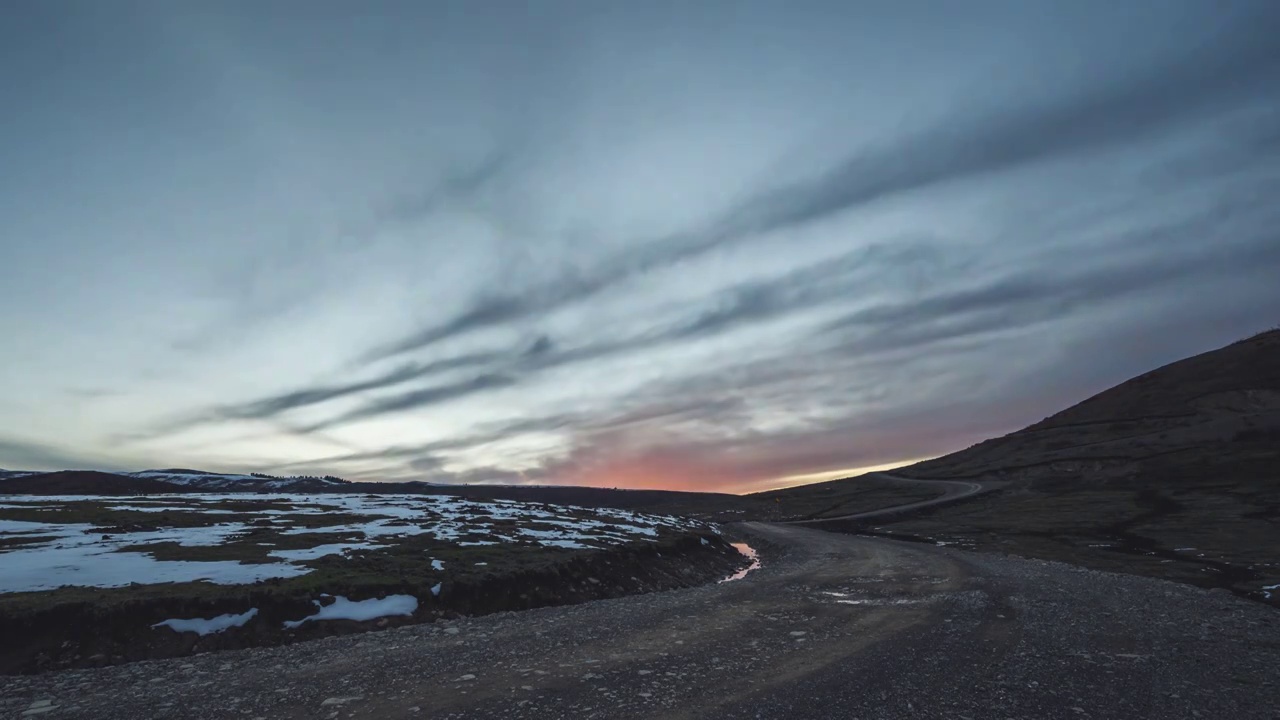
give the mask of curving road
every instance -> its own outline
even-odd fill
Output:
[[[870,473],[866,477],[906,484],[937,488],[943,491],[941,495],[931,499],[874,510],[837,516],[787,521],[783,524],[796,524],[811,525],[841,521],[874,519],[903,514],[925,508],[953,503],[983,493],[990,492],[1004,487],[1008,483],[1002,482],[931,480],[901,477],[890,473]]]
[[[830,533],[796,526],[751,523],[734,530],[762,551],[764,567],[732,583],[327,639],[306,643],[24,678],[0,678],[0,717],[155,718],[941,718],[1224,718],[1274,718],[1280,709],[1280,613],[1230,596],[1145,578],[1112,575],[1053,564]]]

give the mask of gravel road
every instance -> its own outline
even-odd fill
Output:
[[[1280,718],[1280,613],[1230,595],[1144,578],[1107,574],[1065,565],[843,535],[799,527],[751,523],[734,530],[761,551],[765,567],[733,583],[319,640],[305,643],[38,676],[0,678],[0,717],[87,718],[810,718],[972,718],[1231,718]]]
[[[890,481],[905,485],[913,485],[934,488],[940,490],[942,494],[931,499],[867,511],[829,517],[785,521],[783,524],[801,524],[819,527],[825,523],[875,519],[905,514],[925,508],[950,504],[984,493],[990,492],[1005,487],[1007,483],[996,481],[972,481],[934,480],[907,478],[882,472],[863,476],[884,481]]]

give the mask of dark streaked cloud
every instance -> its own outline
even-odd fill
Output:
[[[3,468],[13,470],[43,470],[88,469],[115,470],[126,469],[103,457],[81,453],[76,451],[47,444],[11,438],[0,438],[0,458],[3,458]]]
[[[1100,83],[1034,107],[1014,107],[988,116],[956,118],[953,124],[910,138],[900,145],[855,156],[819,178],[765,193],[744,207],[735,223],[744,231],[768,232],[818,220],[881,198],[1061,157],[1077,157],[1122,143],[1136,141],[1201,114],[1247,101],[1257,93],[1280,90],[1280,46],[1274,42],[1274,33],[1280,26],[1271,12],[1262,27],[1245,36],[1221,38],[1210,48],[1199,48],[1176,61],[1130,77],[1098,79]]]
[[[1029,108],[1015,106],[990,115],[961,117],[891,147],[860,152],[819,177],[764,190],[705,227],[691,232],[644,243],[603,265],[519,295],[488,295],[454,318],[374,350],[368,359],[384,358],[424,348],[465,333],[537,316],[574,302],[585,301],[628,278],[710,252],[727,244],[817,221],[886,197],[1060,157],[1078,156],[1121,143],[1134,141],[1209,111],[1249,99],[1254,93],[1280,90],[1280,53],[1272,31],[1280,30],[1279,13],[1263,13],[1248,35],[1219,38],[1210,47],[1196,48],[1186,56],[1130,77],[1099,79],[1101,83]]]
[[[411,390],[392,398],[379,399],[354,412],[311,427],[319,429],[389,413],[402,412],[478,393],[508,387],[531,374],[613,356],[654,349],[673,343],[695,341],[737,328],[820,307],[848,296],[862,284],[870,282],[879,267],[936,260],[927,242],[874,245],[803,267],[780,276],[740,283],[714,295],[702,310],[671,322],[668,326],[627,337],[598,340],[560,347],[545,335],[506,351],[474,352],[427,362],[403,364],[368,380],[342,384],[315,386],[235,405],[220,406],[186,423],[170,423],[165,431],[187,430],[191,425],[217,421],[273,418],[290,411],[373,390],[393,387],[456,370],[487,371],[496,382],[465,381],[449,386],[446,392]]]
[[[321,386],[287,393],[244,404],[219,408],[214,414],[220,419],[262,419],[274,417],[290,410],[311,406],[350,395],[408,382],[435,373],[465,367],[494,359],[494,353],[474,353],[464,356],[420,364],[412,363],[406,364],[369,380],[326,386]]]
[[[501,180],[511,166],[514,149],[508,148],[504,153],[495,153],[473,165],[453,169],[430,185],[426,191],[399,193],[379,208],[372,222],[404,224],[412,223],[442,210],[452,208],[459,204],[475,203],[485,190]]]
[[[480,371],[485,375],[439,386],[397,392],[301,430],[313,432],[381,416],[403,413],[518,385],[540,372],[704,339],[728,331],[819,308],[855,296],[887,268],[901,269],[917,263],[936,270],[942,267],[936,243],[901,243],[870,246],[762,280],[740,283],[714,295],[704,306],[663,328],[627,337],[559,347],[545,336],[510,350],[466,354],[427,363],[408,364],[361,383],[310,388],[213,411],[210,416],[222,420],[271,418],[288,411],[371,390],[394,387],[451,370]],[[895,303],[881,303],[863,307],[821,326],[809,342],[812,349],[835,345],[856,356],[891,353],[996,330],[1012,330],[1061,318],[1085,306],[1111,302],[1121,295],[1140,294],[1182,280],[1203,278],[1215,273],[1228,276],[1243,269],[1280,268],[1280,245],[1267,241],[1272,231],[1263,229],[1261,237],[1233,239],[1240,249],[1225,253],[1210,245],[1172,254],[1146,253],[1127,265],[1105,264],[1064,273],[1044,266],[1016,276],[982,278],[976,286],[922,293]],[[1220,208],[1158,232],[1150,229],[1130,241],[1150,244],[1155,249],[1205,237],[1228,223],[1229,213]],[[386,458],[411,457],[430,450],[465,447],[476,443],[457,442],[410,449],[406,454],[390,448],[371,454]],[[485,442],[531,429],[516,424],[480,438]],[[951,258],[950,268],[964,268],[970,261]],[[364,454],[354,454],[341,460],[370,459]],[[560,428],[568,422],[564,417],[556,419]],[[712,409],[716,401],[702,400]]]
[[[1220,213],[1215,212],[1186,223],[1168,235],[1147,230],[1146,235],[1157,247],[1137,260],[1121,265],[1106,264],[1079,272],[1057,272],[1051,267],[1016,276],[987,279],[979,286],[914,297],[898,303],[879,305],[858,310],[825,326],[824,332],[883,333],[900,329],[922,328],[931,322],[985,315],[993,327],[1015,327],[1019,318],[1051,319],[1077,312],[1085,305],[1110,303],[1125,295],[1140,295],[1161,288],[1175,287],[1178,282],[1192,283],[1217,277],[1225,281],[1243,271],[1280,271],[1280,232],[1261,228],[1255,237],[1234,238],[1219,245],[1197,242],[1200,247],[1175,254],[1160,254],[1157,246],[1172,244],[1176,240],[1212,238],[1215,227],[1225,222]]]
[[[485,374],[463,381],[422,388],[393,397],[373,401],[358,409],[343,414],[334,419],[316,423],[304,429],[310,432],[327,428],[346,422],[370,418],[380,415],[427,407],[475,393],[514,386],[517,381],[510,376],[499,374]]]
[[[422,363],[406,363],[368,380],[341,384],[316,386],[245,403],[220,407],[210,413],[210,419],[232,420],[237,419],[264,419],[276,417],[288,411],[311,406],[352,395],[397,385],[456,370],[472,369],[505,361],[536,357],[547,352],[551,341],[545,337],[539,337],[526,347],[514,349],[510,352],[494,351],[475,352]]]
[[[772,404],[813,380],[815,367],[860,368],[835,351],[801,360],[783,357],[757,363],[733,373],[708,373],[653,387],[624,402],[618,411],[603,410],[592,417],[580,417],[571,423],[573,443],[568,454],[547,456],[532,466],[515,470],[498,465],[452,469],[435,454],[442,447],[404,448],[407,457],[428,457],[432,479],[441,482],[543,482],[548,479],[592,485],[700,489],[762,489],[781,476],[921,457],[958,443],[967,444],[1004,427],[1024,409],[988,399],[980,409],[971,404],[939,406],[926,422],[905,403],[895,414],[858,412],[857,396],[866,394],[867,385],[887,378],[882,372],[825,383],[826,392],[849,401],[836,413],[821,420],[767,432],[753,427],[752,403]],[[936,341],[919,343],[940,363],[961,359],[972,350]],[[530,418],[508,428],[503,438],[518,438],[523,431],[543,428],[538,419]],[[899,369],[901,379],[919,369],[915,363],[898,358],[883,367]],[[377,474],[396,476],[394,458],[380,458],[390,463]],[[499,439],[487,434],[474,438],[480,447]],[[979,423],[974,421],[973,411],[981,410]]]
[[[428,348],[442,341],[472,332],[545,314],[572,303],[589,299],[628,278],[708,252],[732,238],[723,233],[671,237],[645,243],[619,257],[611,258],[598,266],[558,279],[553,283],[518,294],[500,294],[483,296],[471,307],[444,323],[417,331],[405,338],[375,349],[365,356],[365,360],[378,360]]]
[[[592,416],[529,419],[454,442],[400,450],[392,454],[369,453],[359,459],[415,457],[420,453],[467,449],[532,432],[573,428],[581,451],[596,459],[557,462],[539,469],[536,477],[573,477],[589,483],[588,469],[612,463],[681,467],[686,476],[709,472],[729,486],[752,477],[763,483],[782,474],[912,459],[959,447],[1034,418],[1022,400],[1033,383],[1047,387],[1067,403],[1082,391],[1050,373],[1023,381],[977,402],[984,421],[974,424],[975,402],[948,404],[931,398],[937,433],[923,429],[924,404],[915,415],[904,400],[892,413],[868,412],[860,403],[876,384],[894,387],[918,381],[911,359],[922,356],[966,367],[967,358],[994,344],[991,338],[1040,326],[1053,327],[1080,313],[1083,307],[1105,305],[1125,296],[1196,287],[1217,275],[1225,280],[1249,271],[1263,275],[1280,271],[1280,246],[1262,237],[1251,243],[1244,237],[1244,252],[1221,253],[1208,246],[1197,254],[1155,257],[1128,267],[1104,266],[1076,276],[1029,276],[995,279],[974,288],[926,294],[901,303],[885,303],[861,309],[822,327],[803,348],[811,356],[803,363],[785,355],[745,368],[746,374],[718,370],[665,387],[647,387],[632,401],[641,402],[637,410]],[[837,374],[842,366],[858,372],[866,386],[829,388],[831,396],[847,398],[847,406],[816,428],[768,433],[753,431],[744,411],[750,400],[805,395],[791,386],[798,380]],[[510,480],[504,470],[490,477],[475,469],[454,476],[432,455],[437,481]],[[1204,236],[1215,219],[1208,216],[1178,227],[1179,235],[1156,236],[1157,242]],[[746,302],[743,315],[725,314],[732,319],[768,317],[769,303]],[[641,451],[616,447],[619,434],[645,438]],[[701,442],[692,428],[728,430]],[[684,327],[706,328],[707,322],[696,321]],[[784,277],[806,277],[808,269]],[[901,425],[916,423],[909,433]]]
[[[1212,246],[1165,255],[1157,250],[1175,240],[1209,237],[1227,221],[1220,209],[1163,232],[1147,229],[1139,240],[1152,244],[1152,252],[1126,265],[1104,265],[1066,274],[1042,267],[1021,276],[985,278],[980,286],[918,296],[896,304],[880,304],[860,309],[826,325],[812,341],[820,346],[832,332],[853,331],[857,348],[892,352],[931,340],[1055,319],[1079,310],[1083,305],[1108,303],[1125,294],[1138,294],[1182,280],[1194,280],[1215,273],[1228,277],[1239,270],[1273,267],[1280,272],[1280,244],[1269,241],[1274,231],[1263,228],[1259,237],[1234,239],[1226,253]],[[765,280],[738,284],[713,297],[704,309],[661,330],[634,337],[554,350],[540,345],[521,355],[510,353],[474,358],[478,366],[495,359],[503,361],[497,366],[507,373],[501,383],[461,383],[456,392],[443,393],[412,391],[371,403],[361,409],[317,426],[321,428],[416,408],[513,385],[532,373],[621,354],[650,350],[673,343],[691,342],[741,327],[820,307],[851,296],[885,267],[903,268],[912,263],[936,261],[937,248],[926,244],[875,245]],[[316,390],[297,392],[297,396],[312,397]]]
[[[299,468],[341,467],[373,461],[411,465],[414,460],[423,459],[437,467],[441,464],[440,456],[451,452],[480,448],[510,438],[533,433],[548,433],[562,430],[584,421],[583,416],[563,413],[541,415],[503,422],[488,423],[465,434],[456,435],[449,438],[416,444],[384,446],[374,450],[353,452],[303,459],[269,466],[269,470],[294,472]]]

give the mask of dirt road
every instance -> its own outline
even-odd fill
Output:
[[[907,478],[888,473],[871,473],[867,477],[909,485],[921,486],[940,490],[942,494],[930,499],[873,510],[843,515],[819,518],[788,521],[784,524],[799,524],[819,526],[824,523],[854,520],[866,520],[900,515],[925,508],[953,503],[980,494],[1003,488],[1007,483],[997,482],[934,480]]]
[[[764,567],[733,583],[342,637],[306,643],[31,677],[0,677],[0,717],[111,718],[987,718],[1274,718],[1280,710],[1280,614],[1232,596],[1154,580],[1093,572],[1062,565],[835,534],[793,526],[749,524],[738,532],[763,551]]]

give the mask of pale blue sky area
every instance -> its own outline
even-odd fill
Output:
[[[0,466],[11,469],[184,467],[458,482],[555,482],[741,490],[771,486],[784,478],[892,463],[944,453],[1033,421],[1129,376],[1280,323],[1280,4],[1252,1],[695,2],[125,2],[17,0],[0,23]]]

